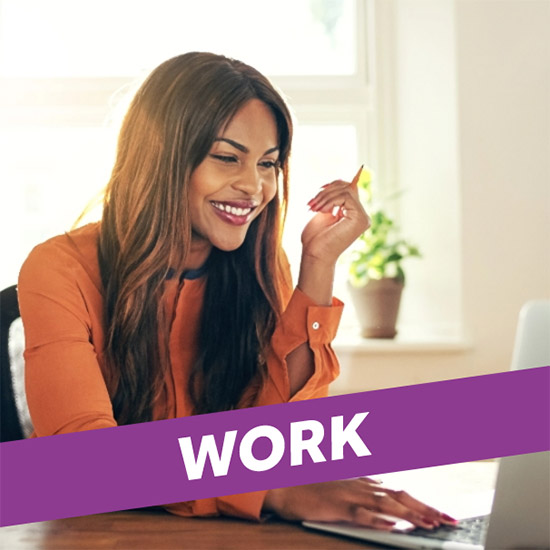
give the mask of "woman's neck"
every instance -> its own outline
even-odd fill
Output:
[[[198,270],[204,265],[209,256],[212,249],[212,244],[204,239],[198,238],[193,235],[191,243],[191,248],[189,253],[186,258],[185,264],[183,267],[183,271]]]

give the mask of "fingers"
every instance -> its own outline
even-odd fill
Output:
[[[370,510],[379,514],[384,514],[407,520],[414,525],[420,527],[427,529],[431,529],[436,526],[436,521],[429,517],[425,517],[421,512],[402,503],[397,500],[386,490],[381,490],[378,487],[376,491],[370,490],[364,495],[362,505]]]
[[[419,514],[425,519],[435,524],[441,524],[441,515],[439,511],[429,506],[428,506],[414,498],[406,492],[402,490],[388,490],[388,494],[396,501],[413,510]]]
[[[420,514],[424,519],[431,522],[436,526],[438,526],[442,523],[451,525],[455,525],[457,520],[427,505],[411,496],[410,494],[403,490],[383,489],[389,495],[398,502]]]
[[[330,204],[328,203],[336,198],[339,198],[339,203],[345,202],[341,199],[345,199],[345,195],[351,196],[349,193],[350,184],[341,180],[337,180],[329,184],[324,185],[314,198],[307,203],[311,210],[316,211],[321,211],[325,205]],[[329,205],[333,207],[333,204]]]
[[[397,515],[397,517],[402,517],[413,523],[424,527],[423,523],[431,524],[432,527],[436,527],[441,524],[456,525],[457,520],[427,505],[411,496],[410,494],[402,490],[396,490],[384,487],[378,481],[367,478],[361,478],[361,481],[369,487],[371,491],[378,493],[383,493],[404,507],[405,509],[410,511],[408,517]],[[415,516],[420,519],[421,524],[412,520]],[[405,511],[400,507],[394,507],[395,510]],[[390,507],[394,505],[389,502]]]
[[[352,510],[352,522],[359,525],[376,529],[390,531],[395,526],[395,522],[386,519],[363,507],[357,506]]]
[[[365,477],[358,478],[359,481],[365,482],[369,484],[374,484],[377,486],[383,485],[381,484],[383,483],[380,479],[376,478],[374,478],[363,476]]]
[[[350,183],[338,181],[330,184],[320,191],[313,199],[308,202],[308,205],[312,211],[319,212],[330,213],[336,208],[354,208],[358,209],[360,205],[358,197],[350,188]]]

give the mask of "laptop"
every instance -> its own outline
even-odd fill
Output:
[[[396,548],[444,550],[511,550],[550,549],[550,451],[501,458],[490,516],[486,515],[464,518],[455,526],[443,526],[432,530],[410,527],[402,528],[403,522],[397,522],[395,530],[388,532],[346,524],[314,522],[302,522],[305,527],[363,540]],[[550,300],[538,300],[526,303],[521,310],[517,327],[511,369],[515,370],[550,365]]]

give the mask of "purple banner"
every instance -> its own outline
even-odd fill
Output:
[[[482,459],[550,450],[550,366],[532,369],[360,393],[314,400],[85,432],[4,443],[0,446],[0,522],[1,526],[76,516],[288,486]]]

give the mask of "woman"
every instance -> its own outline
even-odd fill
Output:
[[[207,53],[188,53],[165,62],[154,71],[136,94],[121,128],[116,162],[106,191],[102,221],[52,239],[35,248],[20,271],[19,296],[26,337],[27,397],[37,437],[323,396],[339,368],[331,346],[343,305],[331,296],[336,258],[368,227],[368,217],[360,204],[355,186],[340,180],[327,185],[308,203],[315,215],[302,232],[303,251],[297,288],[292,290],[289,269],[281,248],[281,229],[286,205],[292,125],[287,106],[265,77],[243,63]],[[391,492],[366,479],[275,490],[168,505],[169,510],[180,515],[234,515],[255,519],[265,510],[289,519],[347,520],[386,529],[393,525],[379,515],[388,512],[426,528],[451,520],[404,494]]]

